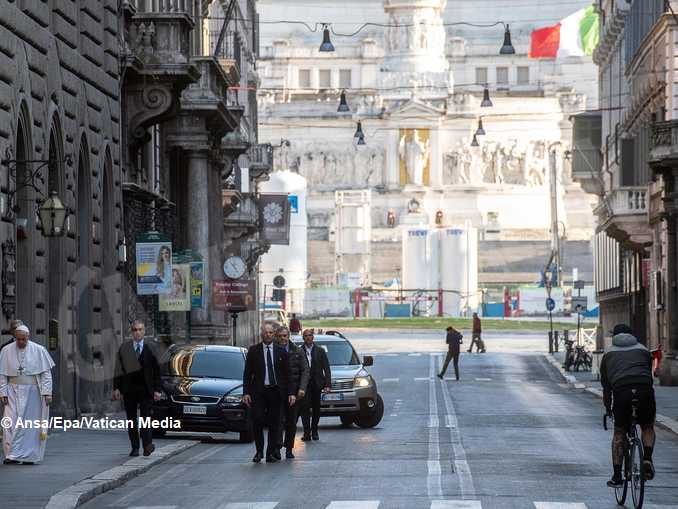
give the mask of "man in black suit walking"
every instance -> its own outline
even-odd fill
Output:
[[[310,369],[308,387],[306,393],[304,407],[302,411],[303,434],[302,441],[319,440],[318,430],[318,426],[320,415],[320,408],[321,394],[324,392],[329,392],[331,388],[331,372],[329,362],[325,350],[319,347],[314,344],[314,332],[310,328],[303,331],[303,343],[302,350],[308,363]]]
[[[271,463],[280,460],[280,455],[277,445],[278,428],[280,424],[280,411],[282,402],[286,400],[289,406],[293,406],[296,401],[296,389],[290,381],[289,374],[288,355],[284,349],[273,343],[274,331],[271,324],[265,324],[262,328],[262,342],[250,347],[248,351],[243,377],[243,402],[252,409],[253,429],[256,447],[256,453],[252,461],[258,463],[263,459],[264,441],[263,427],[268,424],[268,435],[266,455],[266,462]]]
[[[459,374],[459,364],[458,366],[460,351],[460,346],[463,342],[463,337],[461,333],[449,325],[447,328],[446,342],[448,346],[448,352],[445,359],[442,370],[437,376],[442,380],[450,362],[453,361],[454,370],[457,382],[460,379]]]
[[[116,356],[115,373],[113,388],[113,399],[118,401],[122,398],[127,418],[133,424],[127,429],[132,448],[130,456],[139,456],[140,434],[143,445],[143,455],[148,456],[156,449],[152,441],[152,429],[147,426],[139,430],[137,416],[151,418],[153,401],[160,400],[162,392],[158,356],[152,341],[144,342],[145,324],[139,320],[135,320],[131,325],[132,340],[123,342],[120,347]]]

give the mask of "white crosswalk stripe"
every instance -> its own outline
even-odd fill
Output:
[[[369,501],[365,500],[359,500],[357,501],[333,501],[328,505],[326,509],[378,509],[380,502],[379,500],[374,501],[374,500]]]
[[[556,502],[534,502],[535,508],[538,509],[587,509],[586,504],[582,503]]]
[[[481,501],[469,500],[434,500],[431,504],[431,509],[482,509]]]
[[[219,509],[273,509],[279,504],[276,502],[255,502],[251,503],[228,503],[224,505],[219,507]]]

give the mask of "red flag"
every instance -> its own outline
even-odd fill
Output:
[[[529,54],[529,58],[556,58],[560,43],[560,24],[558,24],[553,26],[541,28],[533,31],[531,35],[531,44]]]

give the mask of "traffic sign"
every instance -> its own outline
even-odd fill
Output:
[[[274,277],[273,281],[273,285],[277,288],[284,288],[286,283],[286,281],[284,277],[280,275],[278,275]]]
[[[587,310],[587,296],[572,296],[571,301],[572,311],[579,314],[585,313]]]
[[[554,310],[556,306],[555,300],[549,297],[549,298],[546,299],[546,310],[550,312]]]
[[[575,281],[574,282],[574,289],[584,289],[585,287],[585,281],[581,280],[577,280]]]

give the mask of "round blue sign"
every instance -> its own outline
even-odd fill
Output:
[[[547,311],[552,311],[555,309],[556,305],[555,301],[551,298],[547,298],[546,301],[546,307]]]

